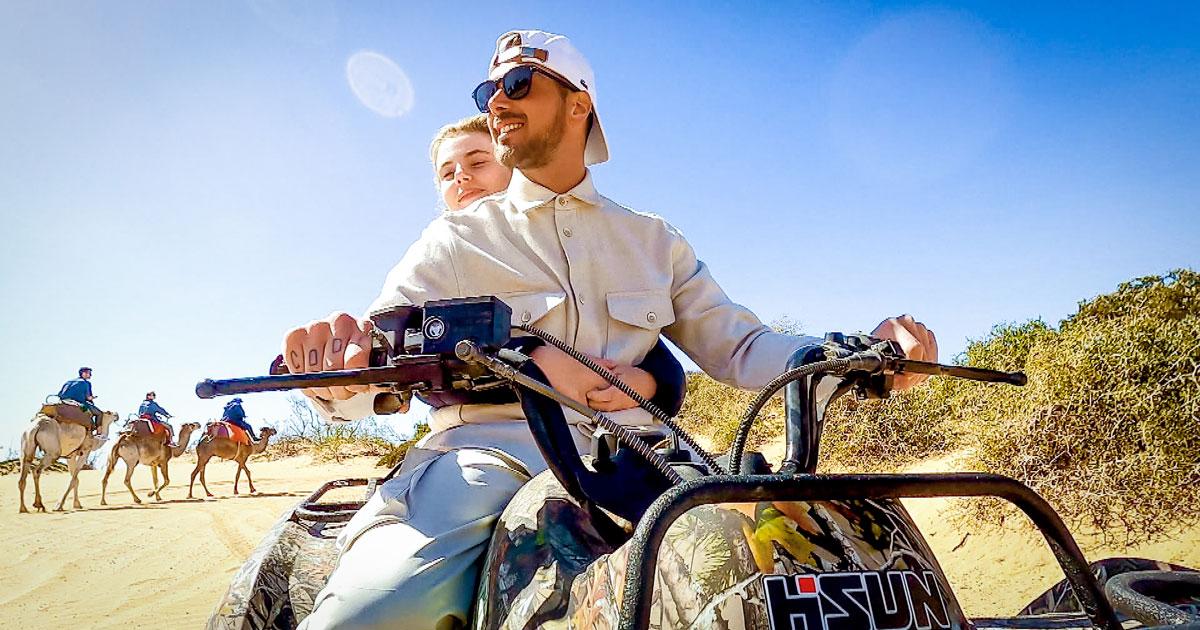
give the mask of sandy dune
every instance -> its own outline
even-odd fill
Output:
[[[1013,614],[1063,578],[1063,573],[1042,536],[1024,516],[1015,511],[1000,528],[974,523],[962,523],[953,517],[952,499],[910,499],[903,501],[933,550],[965,612],[970,616],[1004,616]],[[1104,541],[1101,536],[1074,532],[1076,541],[1089,562],[1111,557],[1140,557],[1200,568],[1200,526],[1194,523],[1176,528],[1166,538],[1152,543],[1130,546]],[[940,472],[954,469],[960,454],[924,462],[910,468],[908,472]],[[1109,540],[1124,540],[1123,532],[1110,532]]]
[[[135,505],[123,484],[124,464],[119,464],[108,485],[108,507],[99,506],[102,471],[83,471],[80,476],[80,497],[85,509],[63,513],[18,514],[17,475],[0,476],[0,525],[6,533],[5,553],[0,554],[0,617],[7,627],[174,628],[202,627],[235,571],[271,525],[284,512],[326,480],[343,477],[380,476],[387,470],[374,467],[375,458],[358,458],[339,464],[315,464],[303,457],[249,463],[259,495],[231,495],[235,464],[211,461],[206,474],[215,499],[187,501],[187,480],[195,460],[187,455],[172,466],[172,484],[163,494],[164,501]],[[52,510],[66,486],[68,475],[54,473],[43,476],[44,499]],[[150,484],[149,470],[139,465],[132,482],[144,499]],[[32,503],[32,480],[26,494],[27,505]],[[248,492],[244,478],[238,489]],[[203,495],[197,480],[196,493]]]
[[[189,455],[173,466],[173,485],[165,491],[163,502],[136,506],[116,475],[123,474],[122,464],[109,482],[109,507],[99,506],[100,472],[86,470],[81,476],[81,499],[86,509],[77,512],[19,515],[15,475],[0,476],[0,523],[8,537],[0,562],[0,616],[10,627],[181,628],[202,626],[237,568],[278,516],[327,479],[382,475],[386,470],[373,467],[374,458],[357,458],[341,464],[315,464],[305,457],[250,462],[260,495],[232,497],[233,463],[212,464],[207,475],[217,499],[186,501],[186,482],[194,461]],[[1052,556],[1030,527],[1013,518],[1003,531],[948,523],[945,517],[946,501],[920,500],[908,504],[938,556],[964,608],[972,615],[1009,615],[1062,577]],[[1079,539],[1089,559],[1133,554],[1200,567],[1200,529],[1178,530],[1174,539],[1130,549],[1106,547],[1091,537]],[[65,473],[43,477],[47,500],[56,504],[67,482]],[[149,486],[149,471],[139,466],[133,485],[143,493]],[[922,470],[945,469],[945,460],[923,464]]]

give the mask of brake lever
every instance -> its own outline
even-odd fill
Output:
[[[848,335],[840,333],[829,333],[826,337],[827,354],[831,352],[836,356],[852,359],[854,364],[849,371],[862,371],[872,374],[902,374],[907,373],[954,377],[977,381],[1002,383],[1018,386],[1027,385],[1027,375],[1019,371],[1011,372],[963,366],[958,366],[908,359],[899,343],[889,339],[883,339],[861,334]]]
[[[1004,383],[1016,386],[1025,386],[1028,381],[1026,374],[1020,371],[1010,372],[963,366],[956,366],[906,359],[887,359],[884,370],[889,370],[897,374],[912,373],[942,376],[948,376],[978,381]]]

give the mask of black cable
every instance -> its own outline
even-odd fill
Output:
[[[674,486],[683,482],[682,478],[661,455],[655,452],[652,445],[635,435],[626,427],[621,425],[602,413],[597,412],[592,416],[599,426],[613,433],[619,441],[630,447],[664,475]]]
[[[841,373],[851,367],[852,360],[840,358],[811,363],[788,370],[771,380],[759,393],[744,413],[730,448],[730,466],[733,474],[741,474],[742,455],[749,433],[754,421],[764,405],[779,389],[791,382],[818,372]]]
[[[725,470],[718,464],[713,456],[705,451],[676,421],[657,406],[645,398],[611,372],[587,356],[547,332],[528,324],[515,325],[515,328],[533,335],[561,350],[601,376],[607,381],[624,393],[666,426],[681,440],[687,444],[714,474],[726,474]]]
[[[663,474],[673,484],[683,483],[683,479],[671,466],[667,460],[653,450],[653,446],[641,439],[626,427],[617,423],[599,411],[595,410],[556,391],[549,385],[522,373],[507,361],[481,352],[476,345],[468,341],[460,341],[455,349],[456,355],[463,360],[481,363],[489,368],[499,377],[566,406],[591,419],[599,426],[613,433],[619,442],[627,445]],[[502,350],[501,353],[510,352],[520,354],[510,350]]]

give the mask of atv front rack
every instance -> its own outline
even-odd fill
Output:
[[[303,521],[318,523],[332,523],[348,521],[365,503],[374,492],[380,480],[373,478],[353,478],[330,481],[324,484],[306,498],[293,510],[292,519],[298,522]],[[331,491],[350,487],[365,486],[365,495],[362,500],[354,501],[324,502],[320,500],[322,496]]]
[[[961,497],[998,497],[1013,503],[1029,517],[1042,533],[1060,565],[1084,612],[1095,627],[1105,630],[1121,630],[1122,625],[1068,529],[1047,502],[1024,484],[1005,476],[977,473],[944,473],[938,474],[794,475],[731,475],[703,477],[671,487],[652,504],[638,524],[631,540],[619,627],[623,630],[639,630],[649,627],[658,550],[669,528],[675,520],[691,509],[701,505],[735,502],[779,501],[813,501]]]

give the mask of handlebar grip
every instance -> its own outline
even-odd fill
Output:
[[[227,379],[220,380],[206,379],[196,384],[196,393],[198,397],[205,399],[229,395],[281,391],[311,387],[326,387],[359,384],[359,380],[353,375],[345,373],[357,371],[345,371],[343,372],[326,372],[294,375],[288,374],[258,377]]]

